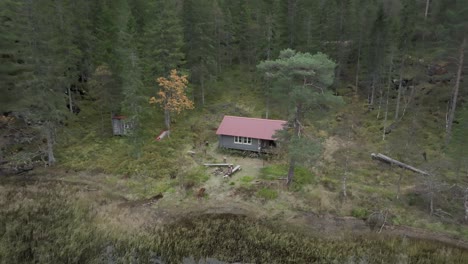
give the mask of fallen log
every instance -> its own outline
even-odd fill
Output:
[[[227,172],[224,176],[224,178],[229,177],[235,173],[236,172],[241,170],[241,166],[239,165],[238,165],[231,170]]]
[[[376,153],[371,153],[371,157],[374,159],[376,159],[387,163],[396,165],[402,168],[427,176],[429,175],[429,173],[419,169],[391,158],[385,155],[379,153],[375,154]]]

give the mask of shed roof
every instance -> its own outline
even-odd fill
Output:
[[[112,116],[112,120],[113,119],[121,120],[126,119],[126,116],[120,115],[116,115]]]
[[[218,135],[222,135],[237,136],[254,138],[268,140],[274,140],[273,136],[277,130],[281,130],[287,122],[283,120],[274,120],[268,119],[252,118],[233,116],[224,116],[224,117],[216,133]]]

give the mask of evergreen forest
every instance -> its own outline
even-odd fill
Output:
[[[56,0],[0,0],[0,263],[468,263],[468,74],[468,0]],[[266,149],[238,150],[222,147],[222,136],[216,133],[224,116],[283,120],[283,129],[276,131]],[[252,139],[243,139],[239,143],[252,146]]]

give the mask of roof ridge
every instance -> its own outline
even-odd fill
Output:
[[[268,121],[278,121],[287,122],[286,120],[274,119],[257,118],[255,117],[246,117],[236,116],[226,115],[223,117],[231,117],[245,119],[254,119]]]

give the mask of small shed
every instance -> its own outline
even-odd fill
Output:
[[[281,130],[288,123],[283,120],[276,120],[256,118],[252,118],[233,116],[225,116],[218,128],[216,133],[219,139],[219,147],[233,149],[253,151],[262,151],[272,147],[276,146],[275,140],[273,137],[277,130]]]
[[[122,135],[126,135],[130,133],[133,127],[133,123],[124,116],[120,115],[115,115],[112,117],[112,121],[113,135],[117,135],[121,136]]]

